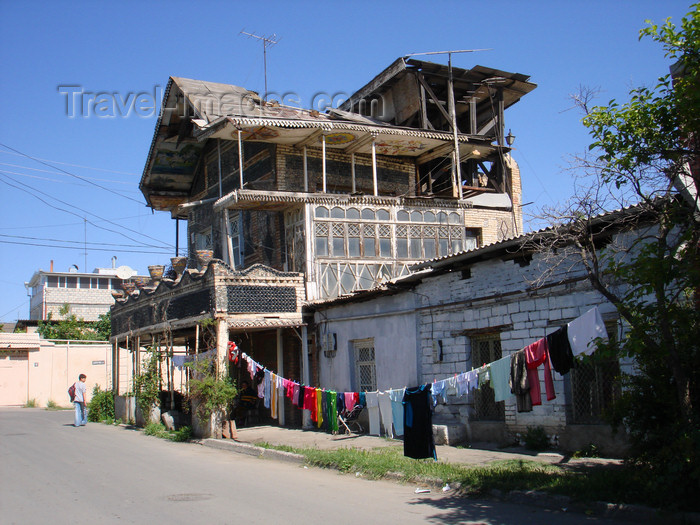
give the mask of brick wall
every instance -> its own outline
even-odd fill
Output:
[[[445,378],[482,365],[471,360],[472,338],[476,335],[490,332],[500,334],[502,356],[508,356],[541,338],[595,306],[599,306],[605,318],[616,317],[615,308],[587,283],[582,266],[563,265],[554,274],[548,283],[561,281],[565,283],[537,288],[533,284],[550,264],[536,253],[529,264],[522,260],[493,260],[472,265],[467,273],[456,271],[426,280],[417,288],[424,308],[419,315],[419,344],[422,381],[427,382]],[[545,401],[543,384],[543,404],[526,413],[516,413],[514,397],[505,401],[505,424],[511,436],[525,432],[528,426],[544,426],[549,435],[559,434],[566,425],[565,377],[553,372],[554,381],[557,398],[550,402]],[[454,397],[445,405],[438,405],[436,412],[469,420],[474,410],[471,399]],[[433,350],[433,341],[442,341],[443,360],[436,362]],[[622,362],[623,367],[630,368],[630,362]],[[540,366],[541,380],[544,372]]]
[[[45,288],[46,298],[46,314],[52,313],[53,319],[56,320],[63,318],[59,312],[65,303],[70,304],[70,313],[87,321],[97,321],[100,314],[106,314],[114,303],[114,299],[111,294],[111,291],[106,289],[52,288]]]

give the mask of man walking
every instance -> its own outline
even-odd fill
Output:
[[[75,411],[75,421],[74,423],[75,427],[83,426],[87,424],[87,399],[86,395],[87,389],[85,384],[86,380],[86,374],[80,374],[79,379],[75,384],[75,395],[74,399]]]

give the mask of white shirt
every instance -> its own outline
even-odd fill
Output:
[[[78,380],[75,384],[75,395],[74,402],[85,402],[86,384],[82,381]]]

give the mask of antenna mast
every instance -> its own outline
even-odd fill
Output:
[[[241,30],[239,33],[260,40],[263,44],[264,72],[265,92],[263,98],[264,102],[267,98],[268,91],[267,80],[266,51],[268,47],[277,44],[279,40],[276,34],[272,33],[269,37],[264,35],[260,36],[253,33],[246,32],[245,30]]]

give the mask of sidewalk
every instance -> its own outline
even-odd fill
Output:
[[[361,434],[342,434],[334,435],[319,431],[295,429],[272,426],[259,426],[237,429],[237,440],[207,440],[208,444],[215,445],[210,441],[221,441],[219,448],[235,449],[238,444],[250,454],[250,447],[260,443],[279,446],[284,445],[294,448],[315,448],[323,450],[333,450],[345,448],[368,450],[381,447],[403,447],[403,441]],[[623,461],[615,459],[589,458],[574,459],[557,452],[533,452],[520,447],[498,449],[484,443],[465,448],[442,445],[436,447],[438,461],[476,466],[500,460],[528,460],[573,467],[589,465],[619,465]]]

